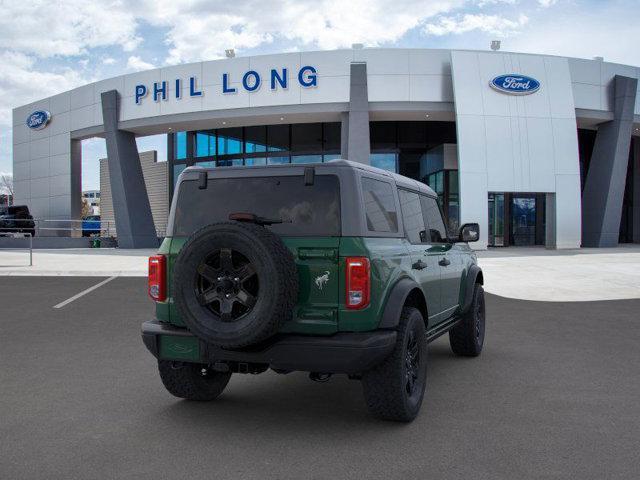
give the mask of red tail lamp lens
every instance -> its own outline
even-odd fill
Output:
[[[346,307],[349,309],[361,309],[369,305],[370,299],[370,263],[368,258],[364,257],[348,257],[346,260]]]
[[[149,257],[148,266],[148,295],[155,301],[160,302],[166,300],[166,258],[163,254]]]

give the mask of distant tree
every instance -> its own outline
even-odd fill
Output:
[[[82,200],[82,218],[85,218],[93,213],[92,210],[91,206],[88,201],[84,198]]]
[[[1,173],[0,176],[0,193],[4,193],[8,195],[8,199],[10,200],[14,198],[14,190],[13,177],[11,174]]]

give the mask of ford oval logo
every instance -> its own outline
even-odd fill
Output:
[[[26,121],[26,125],[31,129],[38,130],[45,128],[49,122],[51,118],[50,112],[43,110],[38,110],[29,115]]]
[[[490,81],[490,86],[494,89],[503,93],[515,95],[526,95],[534,93],[540,89],[540,82],[534,78],[518,74],[507,74],[505,75],[501,75],[494,78]]]

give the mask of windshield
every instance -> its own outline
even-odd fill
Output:
[[[264,218],[284,221],[265,227],[280,235],[287,236],[340,236],[340,224],[339,181],[335,175],[315,175],[314,185],[305,185],[303,176],[251,177],[220,179],[209,179],[207,189],[199,189],[197,180],[185,181],[181,183],[174,218],[174,236],[188,236],[198,229],[213,223],[229,221],[229,213],[248,212]]]

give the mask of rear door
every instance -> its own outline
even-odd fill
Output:
[[[196,180],[181,181],[175,210],[173,251],[177,252],[186,238],[203,226],[218,222],[228,222],[230,213],[247,212],[276,222],[265,227],[280,236],[293,255],[297,266],[299,285],[298,301],[294,309],[294,318],[282,326],[281,331],[314,334],[327,334],[336,332],[338,324],[339,290],[339,246],[341,230],[340,183],[337,175],[315,174],[312,182],[308,182],[303,175],[274,175],[277,169],[263,169],[264,176],[254,176],[209,178],[205,189],[199,188]]]
[[[427,237],[427,232],[421,207],[420,197],[417,193],[402,189],[398,189],[399,196],[405,233],[411,258],[414,277],[421,285],[426,298],[429,318],[428,325],[430,327],[441,319],[442,306],[441,297],[441,278],[439,261],[440,255],[439,248],[435,246],[436,252]]]

